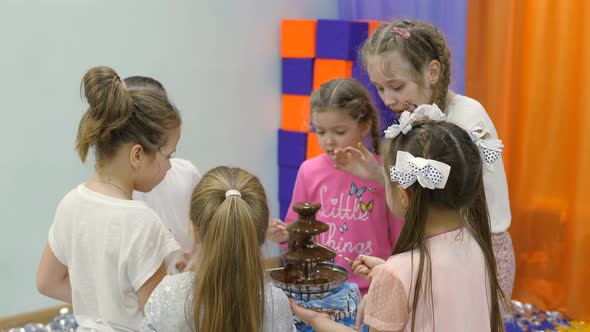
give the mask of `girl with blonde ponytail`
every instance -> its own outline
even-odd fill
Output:
[[[142,331],[217,331],[221,332],[240,331],[290,331],[294,330],[293,319],[286,296],[282,291],[265,281],[261,250],[268,226],[269,214],[265,192],[258,179],[251,174],[239,168],[218,167],[205,174],[193,192],[190,210],[195,236],[197,263],[192,271],[165,277],[147,302]]]

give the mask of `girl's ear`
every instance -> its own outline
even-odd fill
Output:
[[[145,152],[143,148],[140,144],[134,144],[131,148],[129,154],[131,165],[133,169],[139,169],[142,165],[144,157]]]
[[[431,85],[433,85],[437,83],[440,77],[441,67],[441,63],[437,60],[432,60],[427,66],[425,73],[425,81]]]
[[[401,206],[404,212],[408,210],[410,202],[410,196],[409,192],[405,189],[398,185],[397,187],[396,185],[396,190],[398,191],[398,195]]]
[[[364,137],[368,135],[371,129],[372,125],[372,121],[370,120],[369,120],[363,124],[361,124],[361,127],[362,137]]]

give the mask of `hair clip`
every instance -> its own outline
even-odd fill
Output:
[[[357,122],[363,118],[364,118],[364,117],[366,114],[366,110],[364,109],[360,112],[359,113],[359,114],[356,120]]]
[[[392,29],[393,32],[399,35],[405,39],[408,40],[411,36],[410,32],[407,30],[406,29],[395,26]]]
[[[361,109],[361,110],[358,115],[356,119],[356,123],[357,122],[363,118],[364,118],[367,113],[367,108],[368,106],[366,101],[361,99],[359,105]]]

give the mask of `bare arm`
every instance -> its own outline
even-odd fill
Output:
[[[288,232],[286,230],[286,225],[282,220],[278,219],[272,219],[267,230],[266,239],[270,240],[278,244],[286,242],[289,240]]]
[[[296,315],[308,325],[318,332],[342,332],[357,331],[361,329],[361,324],[364,314],[364,306],[362,303],[359,309],[358,315],[354,329],[333,321],[327,314],[304,308],[298,305],[294,300],[289,299],[292,312]],[[396,331],[382,331],[369,327],[369,332],[402,332],[402,330]]]
[[[166,267],[164,263],[163,263],[156,272],[141,286],[137,292],[140,307],[143,312],[145,306],[151,294],[161,281],[167,274]]]
[[[69,275],[67,266],[63,264],[56,258],[48,244],[46,244],[39,265],[37,275],[37,288],[41,294],[68,303],[72,303],[72,294]]]

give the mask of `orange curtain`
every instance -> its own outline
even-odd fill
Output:
[[[572,318],[590,320],[590,2],[586,0],[496,0],[492,1],[470,0],[468,4],[466,83],[466,94],[480,101],[486,108],[492,118],[505,145],[503,157],[508,178],[512,215],[511,233],[516,253],[516,278],[513,298],[534,304],[541,308],[563,311]]]

